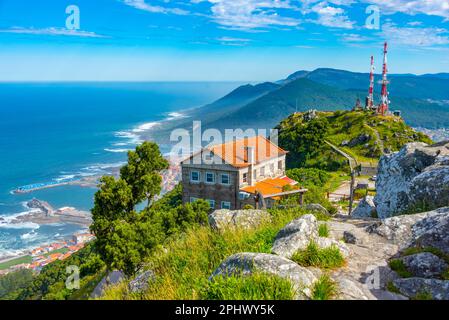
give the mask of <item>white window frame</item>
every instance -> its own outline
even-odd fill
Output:
[[[231,202],[227,201],[222,201],[221,204],[221,209],[226,209],[230,210],[231,208]],[[227,204],[229,205],[224,205]]]
[[[261,177],[265,177],[266,173],[266,167],[264,166],[260,168],[260,175]]]
[[[250,173],[243,173],[242,176],[242,182],[244,183],[248,183],[249,179],[248,180],[249,174]]]
[[[206,200],[208,201],[211,208],[211,209],[215,209],[216,203],[216,201],[211,199],[208,199],[210,200]]]
[[[225,185],[231,185],[231,175],[228,173],[221,173],[220,176],[220,184]],[[228,178],[228,183],[223,183],[223,176],[227,176]]]
[[[201,181],[201,172],[196,170],[192,170],[190,173],[190,182],[193,183],[200,183]],[[198,180],[193,180],[193,174],[196,173],[198,174]]]
[[[206,172],[205,177],[205,183],[210,184],[215,184],[216,182],[216,177],[215,173],[211,172]],[[213,179],[213,181],[211,182],[207,181],[207,179],[208,175],[212,175]]]

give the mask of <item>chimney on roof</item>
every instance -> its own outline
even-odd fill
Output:
[[[252,175],[254,175],[253,168],[256,163],[255,150],[255,148],[250,146],[248,146],[246,147],[247,157],[247,163],[249,164],[248,171],[248,183],[250,186],[254,186],[256,183],[256,177]]]

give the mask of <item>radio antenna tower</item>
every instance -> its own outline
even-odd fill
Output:
[[[389,100],[388,86],[389,82],[387,78],[388,71],[387,60],[388,46],[387,42],[385,42],[384,47],[384,52],[383,71],[382,80],[381,103],[379,106],[378,113],[382,115],[384,115],[388,113],[390,101]]]
[[[374,56],[371,56],[371,61],[370,76],[370,80],[369,93],[366,99],[366,104],[365,106],[367,110],[372,110],[372,109],[374,105],[374,100],[373,96],[374,92],[374,74],[375,70],[374,61]]]

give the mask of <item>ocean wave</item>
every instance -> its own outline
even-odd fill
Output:
[[[150,122],[148,123],[147,123],[140,125],[136,128],[131,131],[134,133],[141,133],[149,130],[161,124],[158,122]]]
[[[41,227],[37,224],[32,222],[16,223],[8,223],[0,222],[0,228],[3,229],[29,229],[36,230],[40,228]]]
[[[187,116],[185,114],[178,112],[170,112],[172,113],[168,113],[168,118],[167,116],[166,121],[170,121],[182,118],[186,118]]]
[[[105,151],[113,153],[125,153],[130,151],[131,150],[133,149],[117,149],[105,148],[104,151]]]

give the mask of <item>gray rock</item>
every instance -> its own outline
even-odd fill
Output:
[[[408,270],[410,272],[416,277],[425,278],[436,278],[440,276],[445,271],[449,268],[448,264],[443,260],[431,253],[425,252],[403,257],[401,259]]]
[[[432,247],[437,248],[446,253],[449,253],[449,207],[423,213],[411,215],[406,215],[388,218],[376,225],[371,226],[367,231],[377,234],[397,244],[402,248],[413,246]]]
[[[102,296],[107,288],[110,286],[115,285],[119,283],[123,280],[125,279],[125,275],[120,271],[112,271],[99,282],[91,294],[92,299],[93,298],[98,298]]]
[[[369,141],[371,140],[371,136],[368,134],[365,133],[351,140],[347,145],[347,146],[352,147],[354,147],[358,145],[364,144]]]
[[[398,279],[393,281],[393,283],[399,290],[402,294],[410,298],[415,298],[417,295],[425,293],[430,294],[434,300],[449,300],[449,281],[439,280],[434,279],[416,278],[407,278],[405,279]]]
[[[314,240],[317,245],[322,249],[329,248],[333,246],[338,248],[343,256],[345,258],[349,257],[350,253],[350,249],[343,243],[339,241],[337,241],[333,239],[327,238],[319,237]]]
[[[272,252],[283,257],[290,258],[295,253],[300,250],[304,250],[312,240],[318,238],[318,222],[314,215],[308,214],[310,215],[305,215],[300,218],[293,221],[286,225],[277,235],[272,248]]]
[[[352,244],[356,244],[358,243],[358,239],[356,235],[353,232],[349,231],[344,231],[343,236],[343,240],[344,238],[345,243]]]
[[[415,210],[424,205],[430,208],[439,208],[449,205],[449,142],[444,142],[430,146],[423,143],[410,143],[403,147],[399,152],[383,156],[380,161],[379,166],[376,185],[377,193],[374,201],[376,205],[378,215],[381,219],[400,214],[409,210]]]
[[[144,291],[147,289],[150,282],[155,279],[155,275],[153,271],[149,270],[149,271],[144,272],[137,276],[136,278],[129,282],[128,287],[129,291],[132,293],[139,293]]]
[[[265,273],[281,277],[290,281],[294,290],[295,290],[297,299],[303,299],[311,297],[311,288],[317,279],[314,273],[285,258],[275,255],[256,253],[239,253],[227,258],[214,272],[210,278],[211,281],[218,276],[226,277],[235,275],[240,276],[250,275],[256,272]]]
[[[212,213],[209,217],[209,223],[211,227],[219,231],[229,228],[236,228],[249,229],[258,227],[262,223],[269,220],[270,216],[268,212],[264,210],[256,210],[253,209],[249,210],[237,210],[233,211],[229,210],[217,210]]]
[[[338,286],[338,293],[337,300],[370,300],[369,296],[364,292],[363,288],[360,287],[363,286],[359,283],[347,278],[339,278],[336,282]]]
[[[304,206],[305,210],[309,211],[316,212],[326,215],[330,216],[330,215],[329,211],[320,204],[307,204]]]
[[[360,201],[357,207],[353,212],[351,216],[351,217],[356,218],[372,218],[377,216],[376,206],[374,202],[374,197],[372,196],[366,196],[365,198]]]

